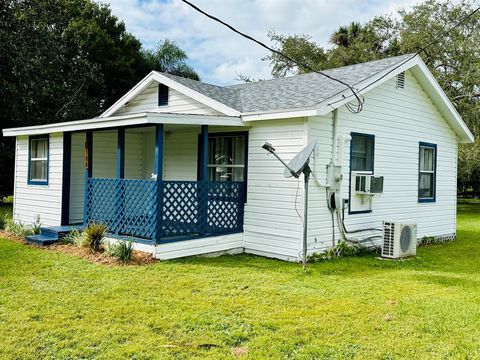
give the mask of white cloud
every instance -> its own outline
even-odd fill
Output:
[[[110,5],[114,14],[126,23],[127,29],[141,40],[144,46],[149,48],[166,38],[176,41],[188,53],[192,64],[199,73],[202,80],[217,84],[232,84],[239,72],[255,78],[268,78],[270,74],[268,63],[260,59],[268,54],[266,50],[234,33],[200,14],[179,0],[109,0]],[[287,34],[302,33],[311,35],[312,39],[323,45],[327,45],[330,34],[339,26],[355,21],[364,22],[376,15],[395,12],[399,7],[407,8],[421,0],[369,0],[361,2],[357,0],[202,0],[192,0],[196,5],[239,29],[263,41],[267,41],[267,32],[271,30]]]

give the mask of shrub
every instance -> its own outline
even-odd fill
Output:
[[[6,228],[7,224],[11,219],[11,214],[7,212],[5,213],[1,213],[0,216],[0,230],[4,230]]]
[[[72,244],[78,246],[84,246],[83,243],[85,242],[85,238],[84,233],[76,229],[69,231],[61,240],[62,243],[67,244]]]
[[[109,256],[115,257],[117,245],[108,241],[104,241],[103,246],[105,254]]]
[[[321,253],[314,253],[309,256],[309,260],[314,262],[321,261],[330,260],[335,258],[346,257],[358,256],[367,251],[364,247],[355,244],[351,244],[346,241],[342,240],[335,246]]]
[[[105,237],[107,228],[105,224],[99,223],[91,223],[84,231],[84,245],[88,246],[94,251],[100,251],[103,241]]]
[[[21,237],[25,237],[33,234],[32,228],[31,227],[24,224],[20,221],[21,222],[16,222],[9,218],[6,223],[5,227],[5,231],[6,230],[15,235]]]
[[[40,215],[37,214],[37,215],[33,224],[31,228],[32,232],[32,233],[37,235],[41,233],[41,228],[42,224],[40,219]]]
[[[114,247],[113,256],[119,260],[125,263],[131,260],[133,255],[133,243],[130,241],[119,241]]]

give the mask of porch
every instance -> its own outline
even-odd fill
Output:
[[[216,127],[210,134],[208,125],[158,124],[154,125],[93,130],[65,134],[65,142],[70,152],[68,200],[68,214],[63,214],[62,225],[82,224],[86,225],[95,222],[107,224],[109,234],[117,237],[127,237],[139,242],[157,244],[243,232],[243,217],[246,198],[246,175],[247,133],[234,127],[226,132],[223,126],[221,134]]]

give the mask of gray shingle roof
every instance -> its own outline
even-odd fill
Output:
[[[252,112],[261,112],[313,107],[323,101],[347,89],[345,85],[317,73],[299,75],[256,82],[226,86],[218,86],[176,76],[168,74],[162,74],[185,86],[243,113]],[[406,60],[413,56],[411,54],[394,57],[327,70],[324,72],[353,86],[373,76],[382,71]]]

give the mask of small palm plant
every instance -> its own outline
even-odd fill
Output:
[[[107,225],[100,223],[92,223],[84,230],[85,242],[93,251],[100,251],[102,246],[103,241],[105,237],[107,229]]]

